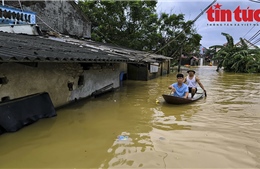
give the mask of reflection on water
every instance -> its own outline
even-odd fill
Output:
[[[196,73],[207,90],[208,97],[188,105],[172,105],[165,103],[161,95],[169,92],[167,86],[175,81],[175,73],[147,82],[126,81],[123,88],[117,91],[92,100],[85,100],[57,112],[58,116],[50,119],[44,119],[17,132],[0,136],[0,168],[260,168],[260,97],[259,74],[240,74],[221,72],[216,72],[216,67],[197,67]]]

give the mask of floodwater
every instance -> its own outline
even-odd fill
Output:
[[[88,99],[57,111],[57,117],[41,120],[14,133],[7,133],[0,136],[0,168],[131,168],[248,168],[260,168],[260,74],[240,74],[221,72],[216,72],[216,67],[198,67],[194,69],[207,90],[207,97],[188,105],[170,105],[164,102],[161,95],[170,91],[166,88],[176,80],[175,73],[146,82],[124,81],[123,87],[116,91],[94,99]]]

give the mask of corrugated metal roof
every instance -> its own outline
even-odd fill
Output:
[[[148,53],[120,48],[118,47],[112,47],[108,45],[103,44],[89,41],[81,41],[70,38],[69,39],[55,38],[50,39],[42,37],[0,32],[0,62],[65,62],[114,62],[140,62],[138,61],[147,62],[155,62],[156,57],[163,59],[170,59],[170,58],[158,55],[151,55],[147,57]]]
[[[116,54],[125,55],[131,58],[137,62],[141,62],[139,61],[146,62],[153,62],[158,59],[162,59],[166,60],[173,59],[170,57],[168,57],[161,55],[149,53],[142,51],[135,50],[117,46],[109,44],[96,42],[90,41],[86,41],[78,40],[70,38],[63,38],[63,40],[70,43],[79,44],[104,51],[112,52],[112,53]]]

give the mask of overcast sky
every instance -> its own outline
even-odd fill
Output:
[[[251,23],[251,26],[243,26],[240,24],[245,22],[236,22],[234,18],[233,13],[232,15],[233,25],[239,23],[239,26],[224,26],[224,24],[229,22],[222,22],[222,26],[210,26],[206,24],[214,23],[209,21],[208,20],[206,12],[194,23],[198,33],[202,36],[201,44],[206,47],[214,45],[222,45],[227,42],[225,36],[221,35],[221,31],[230,34],[234,39],[234,43],[238,42],[240,37],[244,38],[249,39],[260,29],[260,23],[258,23],[258,26],[253,26],[253,23],[257,25],[257,22],[247,22],[249,24]],[[164,12],[172,14],[173,13],[177,14],[181,13],[185,14],[185,20],[193,20],[196,16],[200,14],[200,12],[206,8],[214,0],[158,0],[157,9],[157,13]],[[218,4],[222,5],[220,9],[230,10],[233,12],[239,5],[242,10],[248,8],[255,10],[260,9],[260,3],[256,3],[248,0],[217,0],[213,5],[213,9],[215,9],[214,5]],[[250,42],[254,42],[260,38],[260,35],[254,39]],[[255,45],[260,46],[260,42]],[[216,23],[218,22],[213,22]]]

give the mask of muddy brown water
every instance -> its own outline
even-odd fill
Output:
[[[0,168],[131,168],[260,168],[260,74],[240,74],[215,71],[216,67],[196,67],[196,73],[207,90],[207,97],[188,105],[170,105],[164,102],[161,94],[169,92],[167,87],[176,80],[176,73],[146,82],[134,81],[125,81],[122,87],[114,92],[94,99],[88,99],[57,111],[58,117],[43,119],[14,133],[7,133],[0,136]],[[119,135],[124,136],[119,139]]]

